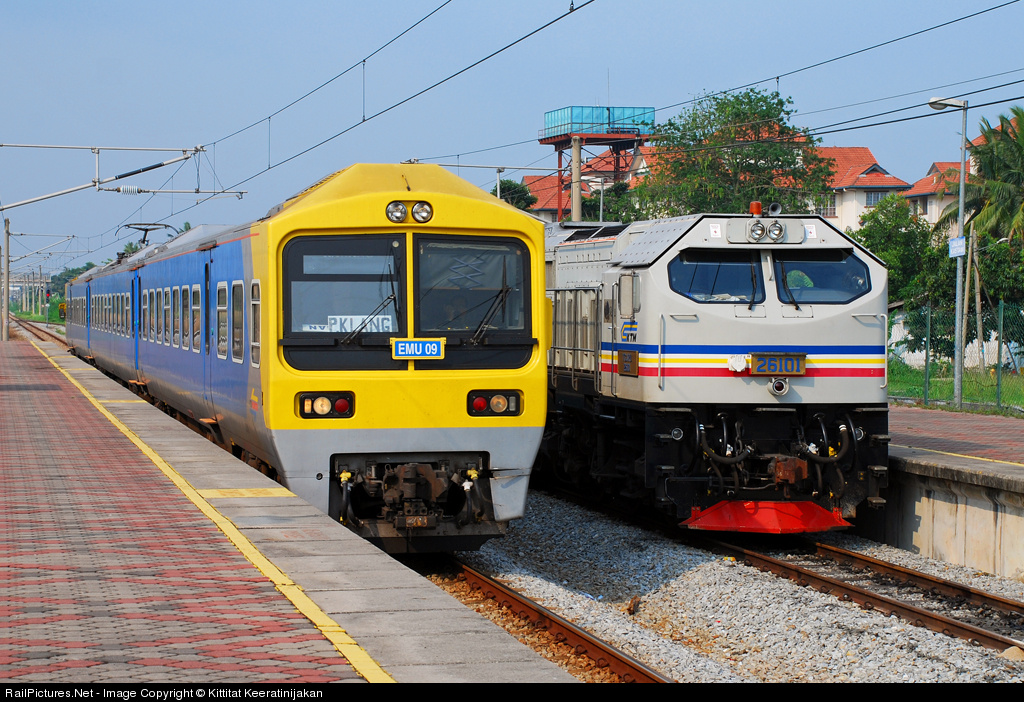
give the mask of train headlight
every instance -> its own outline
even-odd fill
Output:
[[[422,201],[414,204],[412,208],[412,215],[415,220],[420,223],[426,223],[432,218],[433,214],[432,206],[426,202]]]
[[[785,229],[784,225],[777,221],[774,222],[768,226],[767,232],[768,236],[771,241],[776,242],[781,241],[785,234]]]
[[[312,404],[314,413],[323,416],[330,412],[332,408],[332,403],[328,397],[321,396],[314,399]]]
[[[406,205],[403,202],[395,201],[388,204],[386,208],[386,215],[389,220],[394,223],[401,223],[406,219],[408,212]]]
[[[766,233],[766,229],[763,223],[759,221],[754,221],[750,226],[748,232],[748,238],[754,241],[759,241],[763,239]]]
[[[489,406],[492,412],[499,414],[504,413],[508,407],[508,399],[503,395],[498,394],[491,397],[489,404]]]
[[[772,377],[768,387],[770,394],[777,396],[782,396],[789,392],[789,379],[785,377]]]

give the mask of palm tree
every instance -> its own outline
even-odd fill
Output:
[[[969,176],[965,188],[965,226],[973,222],[977,230],[994,236],[1012,239],[1016,236],[1024,236],[1024,132],[1020,129],[1024,124],[1024,108],[1016,106],[1011,109],[1011,116],[1001,115],[998,126],[992,127],[987,119],[983,119],[980,127],[981,135],[970,148],[971,159],[977,171]],[[959,203],[955,200],[943,212],[935,227],[936,232],[946,229],[958,219]],[[958,195],[958,184],[952,190]]]

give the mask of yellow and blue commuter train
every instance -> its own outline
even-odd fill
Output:
[[[477,548],[523,514],[530,471],[544,430],[550,313],[544,290],[544,231],[541,223],[437,166],[425,164],[354,165],[325,178],[273,209],[262,220],[239,226],[201,226],[81,275],[68,286],[68,339],[74,351],[200,426],[238,457],[276,477],[293,492],[391,553]]]

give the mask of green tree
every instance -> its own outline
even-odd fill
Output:
[[[1014,106],[1010,115],[1000,115],[998,127],[992,127],[986,118],[980,124],[981,140],[970,148],[971,161],[978,172],[969,176],[965,189],[965,225],[973,222],[977,230],[999,237],[1018,238],[1024,235],[1024,132],[1020,131],[1024,123],[1024,108]],[[956,200],[943,211],[935,229],[946,229],[957,221],[959,212],[959,174],[955,174],[957,181],[953,188]]]
[[[863,216],[863,226],[852,235],[888,266],[889,300],[910,300],[923,294],[923,283],[921,277],[924,272],[925,259],[931,248],[932,231],[929,225],[912,214],[906,199],[895,193],[885,198]]]
[[[528,210],[531,206],[537,202],[537,197],[532,194],[527,186],[513,180],[502,179],[500,182],[502,200],[522,210]],[[497,186],[491,189],[490,194],[497,196]]]
[[[66,284],[91,268],[95,267],[96,263],[88,262],[84,266],[73,268],[66,268],[62,271],[54,275],[51,280],[51,289],[59,291],[63,294]]]
[[[792,101],[776,92],[767,93],[754,88],[742,92],[706,96],[676,118],[654,128],[656,151],[651,177],[640,187],[638,202],[648,216],[684,214],[698,212],[747,212],[750,201],[779,202],[787,213],[808,212],[812,202],[827,191],[834,162],[818,155],[814,148],[816,142],[806,129],[791,126]]]
[[[628,182],[616,182],[605,189],[603,201],[603,216],[601,211],[602,207],[602,200],[600,191],[595,192],[582,200],[582,216],[585,221],[597,221],[602,220],[606,222],[616,221],[625,223],[632,222],[635,218],[637,213],[635,199],[630,191]]]
[[[130,255],[140,250],[141,246],[135,242],[127,242],[122,251],[125,255]]]

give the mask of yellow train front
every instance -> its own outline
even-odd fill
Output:
[[[422,164],[354,166],[328,177],[273,210],[251,228],[253,270],[267,272],[265,287],[281,295],[276,305],[263,305],[262,324],[275,331],[275,348],[264,350],[259,397],[251,387],[250,411],[262,416],[270,462],[291,490],[391,553],[471,549],[504,532],[508,521],[523,516],[530,470],[543,432],[546,407],[545,379],[549,321],[543,286],[543,227],[539,222],[437,166]]]

